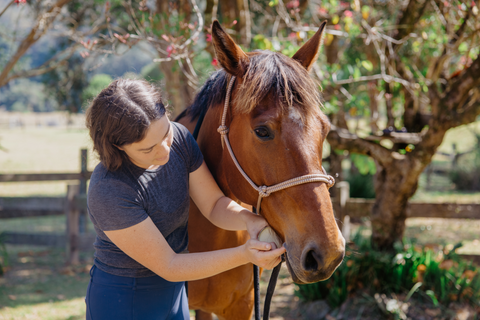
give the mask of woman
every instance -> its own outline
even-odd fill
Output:
[[[87,111],[86,123],[93,141],[93,148],[99,155],[101,161],[92,174],[88,194],[88,212],[96,231],[95,258],[86,298],[87,308],[87,319],[190,319],[184,282],[208,277],[250,262],[268,269],[278,264],[285,249],[272,244],[256,240],[258,234],[267,224],[263,218],[255,215],[223,195],[206,166],[197,144],[185,127],[169,121],[159,92],[148,81],[121,79],[113,82],[96,97]],[[188,238],[187,229],[189,201],[190,196],[206,218],[217,226],[229,230],[248,230],[251,238],[244,246],[205,253],[187,253]]]

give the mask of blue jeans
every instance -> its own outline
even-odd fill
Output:
[[[87,306],[86,314],[86,320],[161,320],[165,319],[174,320],[188,320],[190,319],[184,282],[170,282],[158,276],[147,277],[143,278],[132,278],[113,275],[102,271],[95,266],[90,271],[91,279],[88,287],[85,301]]]

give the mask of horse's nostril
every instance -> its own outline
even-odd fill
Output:
[[[318,269],[320,260],[319,262],[318,260],[321,258],[319,258],[317,253],[313,250],[309,250],[306,255],[305,258],[304,263],[304,267],[306,271],[315,271]]]

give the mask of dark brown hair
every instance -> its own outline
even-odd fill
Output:
[[[93,148],[98,154],[102,163],[108,170],[113,171],[118,170],[124,161],[129,161],[125,152],[115,146],[121,146],[137,142],[143,139],[147,130],[152,122],[163,117],[166,113],[164,104],[162,102],[160,91],[153,85],[144,80],[122,79],[117,79],[110,84],[107,88],[103,89],[100,93],[92,102],[86,112],[86,125],[89,130],[89,134],[93,141]]]

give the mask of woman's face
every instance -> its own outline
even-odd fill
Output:
[[[173,141],[173,128],[167,116],[163,116],[163,117],[151,123],[150,127],[147,129],[145,137],[141,141],[130,144],[124,145],[118,148],[126,153],[133,164],[145,169],[154,169],[154,168],[167,163],[169,159],[170,148]]]

